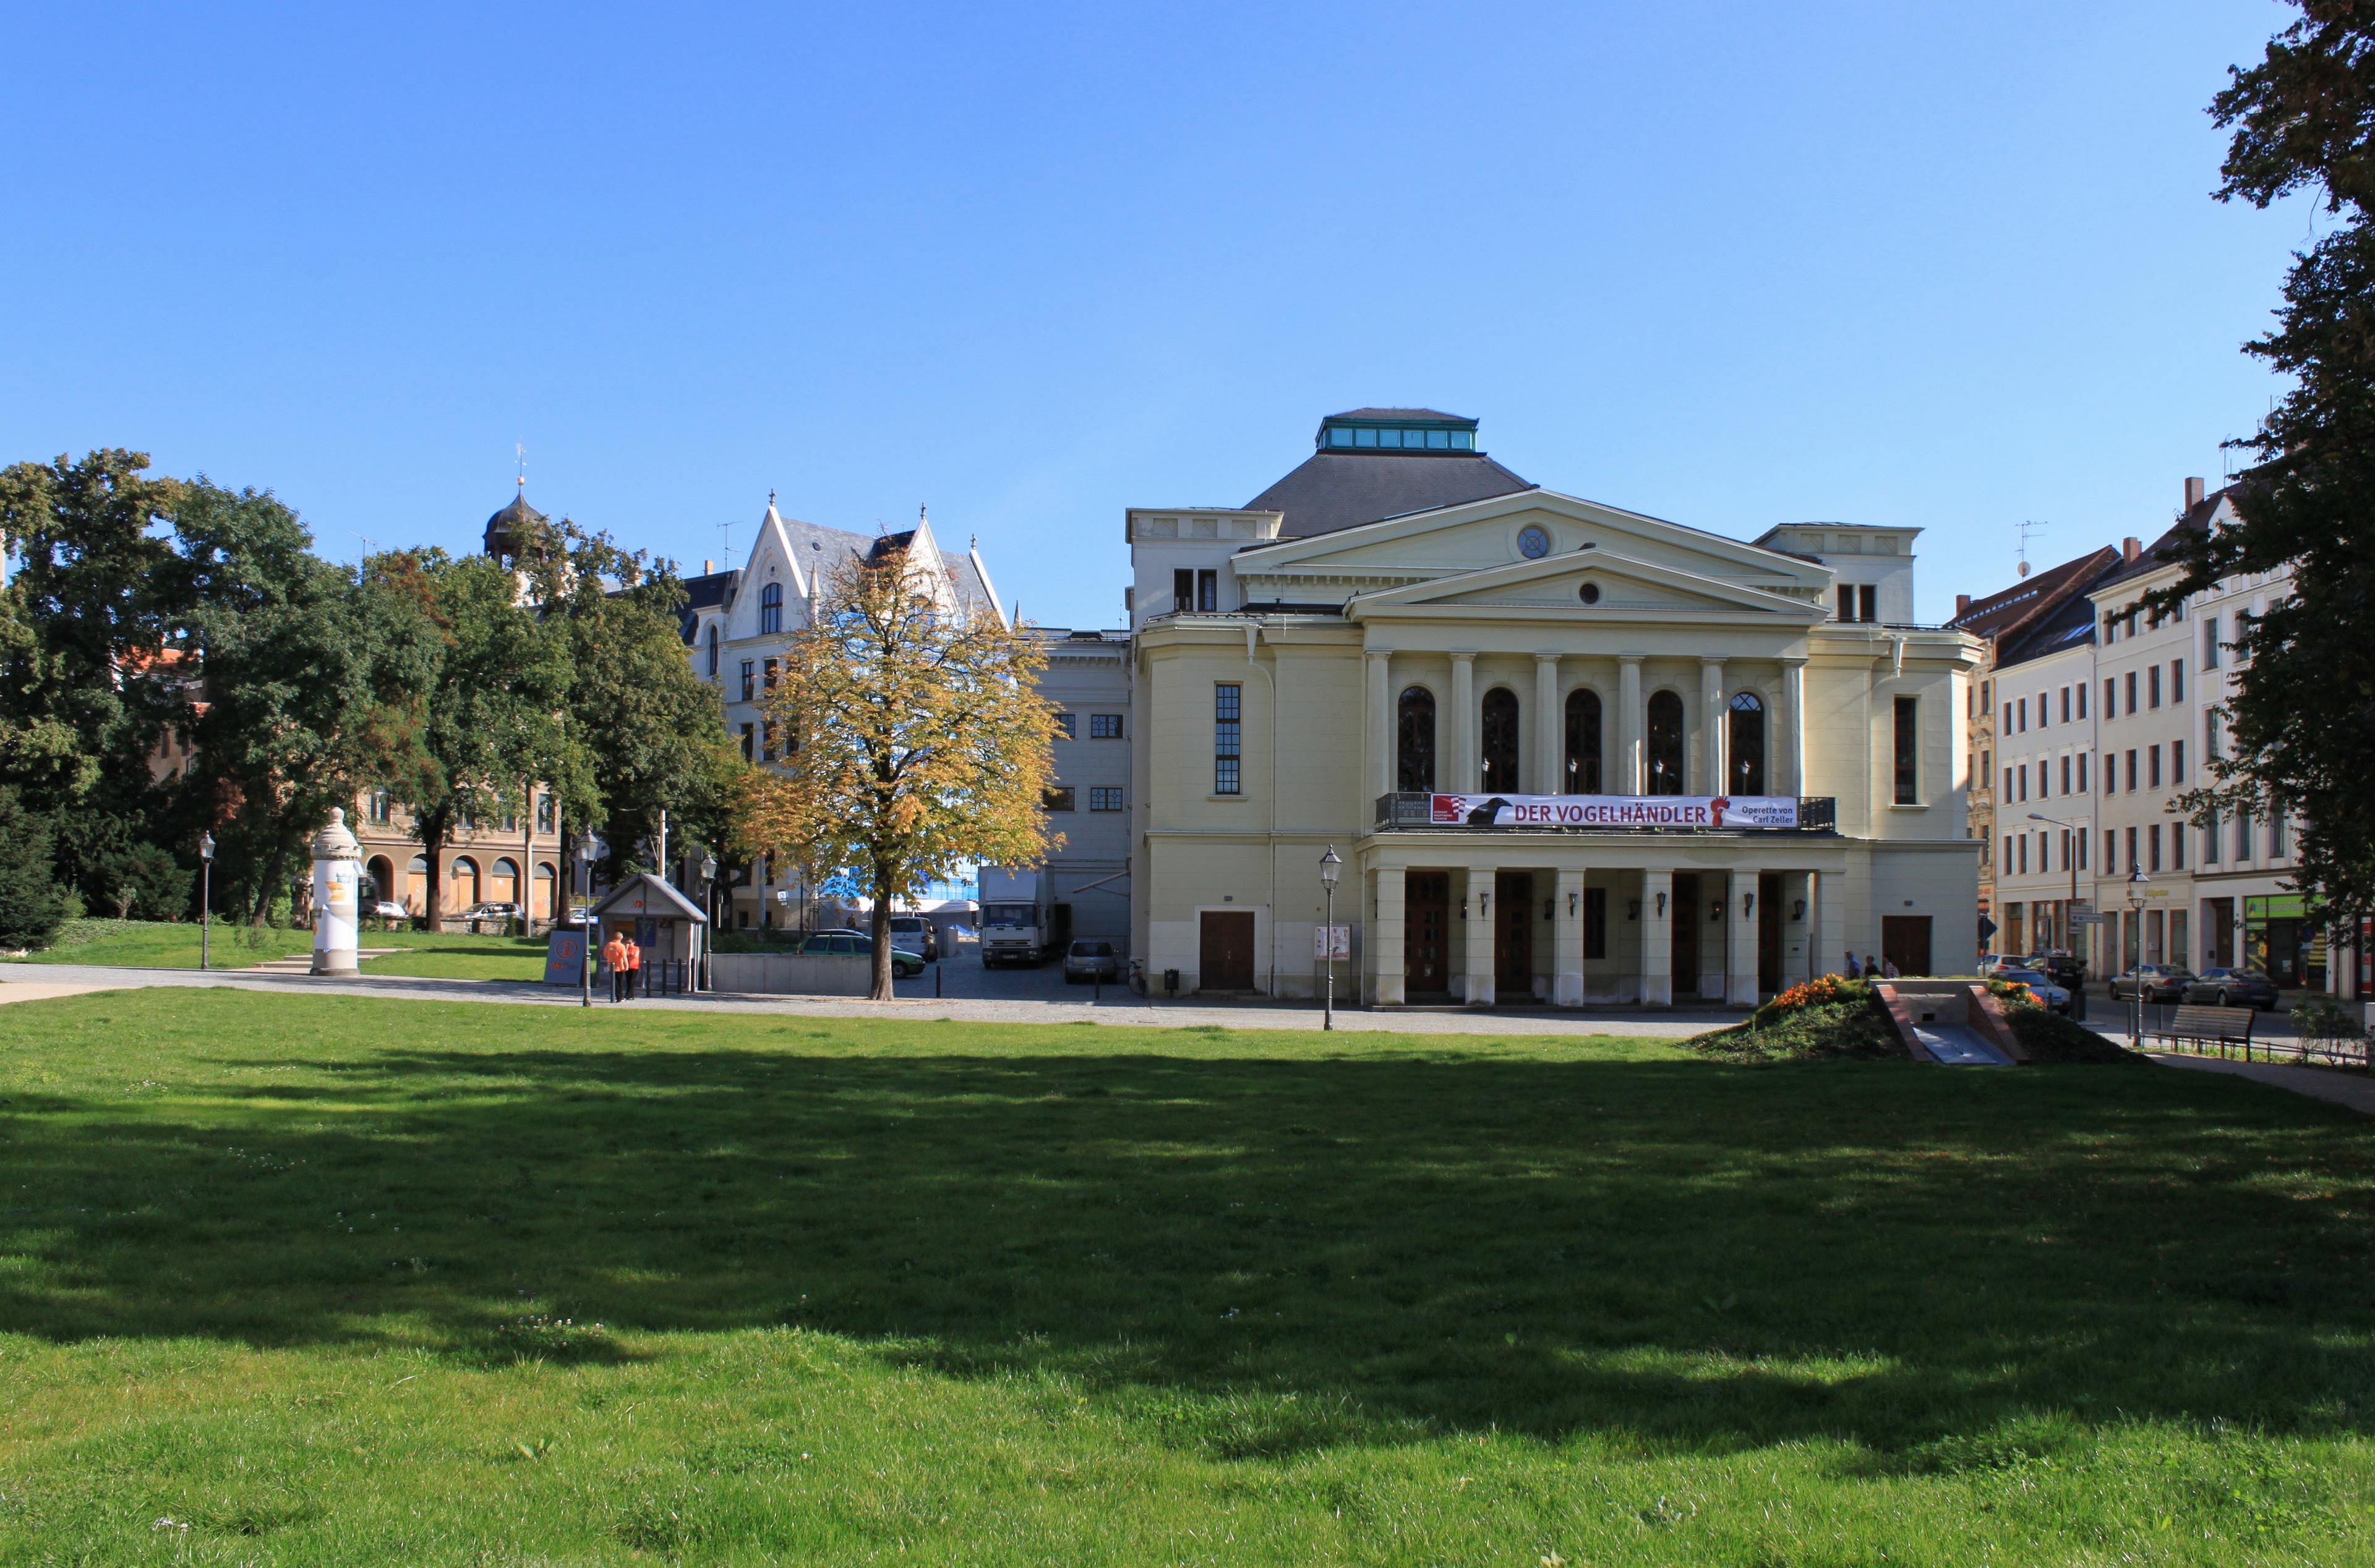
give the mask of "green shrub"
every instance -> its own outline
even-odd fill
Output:
[[[1704,1054],[1739,1062],[1764,1063],[1850,1059],[1908,1059],[1908,1055],[1871,985],[1841,980],[1830,999],[1798,1003],[1785,1008],[1778,1006],[1783,997],[1759,1010],[1745,1023],[1696,1037],[1687,1045]]]
[[[2014,1036],[2032,1062],[2043,1065],[2105,1064],[2142,1064],[2145,1057],[2065,1017],[2033,1005],[2009,1007],[2003,1010]]]
[[[65,914],[62,892],[53,875],[53,837],[48,820],[26,811],[14,789],[0,789],[0,949],[27,949],[42,947],[53,938]]]

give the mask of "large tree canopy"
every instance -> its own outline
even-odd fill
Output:
[[[889,925],[893,897],[914,895],[965,861],[1034,865],[1062,842],[1047,832],[1042,796],[1052,773],[1054,709],[1035,690],[1046,654],[1026,629],[1007,627],[992,611],[951,605],[902,551],[871,562],[852,559],[829,577],[815,625],[794,637],[766,711],[785,760],[752,775],[743,808],[742,837],[748,847],[812,867],[850,867],[873,894],[874,997],[888,1001],[892,994]]]
[[[2342,225],[2295,259],[2275,330],[2245,348],[2294,383],[2246,446],[2257,458],[2235,492],[2239,524],[2188,540],[2182,581],[2154,598],[2164,606],[2236,574],[2291,570],[2293,594],[2237,630],[2234,678],[2226,707],[2232,748],[2211,765],[2215,784],[2186,797],[2196,817],[2286,810],[2297,820],[2295,882],[2343,918],[2375,914],[2375,6],[2359,0],[2304,0],[2301,17],[2272,41],[2261,64],[2235,71],[2211,112],[2233,135],[2217,197],[2265,206],[2293,192],[2313,191]]]

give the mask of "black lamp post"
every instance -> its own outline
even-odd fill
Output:
[[[1341,874],[1342,862],[1330,844],[1319,863],[1319,873],[1325,897],[1325,927],[1323,935],[1323,951],[1325,966],[1323,1013],[1323,1030],[1332,1031],[1333,948],[1332,900]]]
[[[593,942],[596,927],[591,916],[590,880],[593,856],[590,838],[581,833],[577,841],[577,894],[586,898],[587,917],[578,925],[583,948],[581,954],[581,1007],[591,1008],[590,980],[595,956]]]
[[[2132,924],[2138,932],[2139,958],[2133,986],[2131,1048],[2141,1050],[2141,1031],[2144,1003],[2141,956],[2141,913],[2145,905],[2149,879],[2138,866],[2133,869],[2127,884],[2127,897],[2132,914]]]
[[[709,989],[709,959],[716,917],[715,892],[719,866],[714,855],[706,853],[699,869],[703,886],[703,909],[710,918],[710,925],[700,936],[702,950],[700,957],[700,990]]]
[[[208,969],[210,964],[210,883],[211,863],[215,854],[216,844],[209,832],[202,832],[198,846],[202,863],[202,935],[201,971]]]

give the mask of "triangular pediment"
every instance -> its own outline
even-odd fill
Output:
[[[1359,618],[1428,610],[1505,610],[1617,617],[1637,612],[1669,617],[1699,614],[1733,619],[1748,614],[1811,623],[1825,612],[1814,603],[1594,547],[1467,572],[1462,572],[1353,595],[1346,612]]]

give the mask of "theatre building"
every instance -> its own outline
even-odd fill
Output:
[[[1133,563],[1132,943],[1159,993],[1176,970],[1180,990],[1311,996],[1324,973],[1314,946],[1326,902],[1318,862],[1331,845],[1344,862],[1334,922],[1351,928],[1351,957],[1334,964],[1338,994],[1380,1005],[1753,1002],[1798,980],[1884,951],[1907,973],[1967,971],[1976,958],[1977,843],[1967,836],[1965,707],[1979,645],[1964,633],[1912,626],[1912,528],[1790,524],[1749,543],[1540,488],[1484,455],[1474,420],[1422,409],[1366,408],[1323,420],[1312,456],[1243,508],[1145,507],[1125,514]]]

